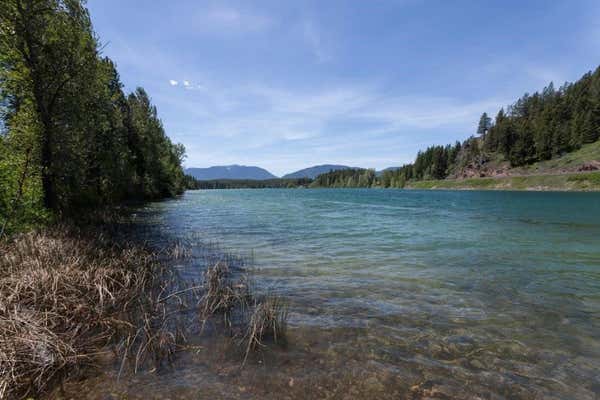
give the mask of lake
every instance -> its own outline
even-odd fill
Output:
[[[327,189],[237,190],[189,191],[180,199],[153,204],[140,211],[140,218],[147,218],[169,238],[191,238],[203,246],[216,243],[221,250],[253,259],[253,281],[259,291],[275,292],[289,301],[290,342],[286,348],[271,346],[240,370],[239,361],[218,342],[182,357],[169,372],[141,374],[108,384],[105,375],[77,389],[81,398],[107,398],[105,393],[132,398],[322,398],[597,399],[600,395],[600,193],[565,193]]]

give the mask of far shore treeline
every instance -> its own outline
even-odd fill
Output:
[[[271,179],[266,181],[230,180],[196,181],[189,176],[190,187],[202,189],[286,187],[385,187],[401,188],[412,182],[467,177],[465,171],[476,172],[489,165],[498,165],[503,162],[512,168],[530,165],[536,162],[553,159],[577,150],[583,146],[600,140],[600,67],[593,72],[588,72],[576,83],[566,83],[556,90],[552,82],[540,92],[526,94],[505,109],[501,108],[494,119],[483,113],[477,127],[477,133],[464,141],[453,144],[432,146],[418,153],[414,162],[395,169],[389,169],[377,174],[374,170],[357,168],[333,171],[320,175],[313,180],[297,181]]]
[[[125,94],[115,64],[108,58],[102,56],[100,43],[93,30],[90,17],[83,1],[76,0],[3,0],[0,12],[0,227],[4,233],[19,227],[34,225],[55,216],[134,199],[151,199],[172,196],[183,192],[185,181],[181,165],[185,150],[182,144],[173,144],[166,135],[149,95],[141,87],[129,94]]]

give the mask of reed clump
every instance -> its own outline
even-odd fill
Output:
[[[166,304],[159,297],[173,286],[166,282],[154,255],[149,250],[130,244],[116,245],[107,236],[95,230],[92,234],[75,228],[60,227],[18,235],[0,244],[0,399],[32,396],[48,389],[66,376],[76,373],[86,366],[93,366],[111,343],[122,354],[125,361],[129,354],[137,366],[145,362],[149,354],[156,361],[172,354],[178,335],[175,325],[165,311]]]
[[[221,261],[217,261],[214,265],[210,266],[205,270],[203,280],[203,295],[201,299],[200,312],[200,317],[204,324],[211,318],[218,315],[223,316],[223,321],[228,328],[233,328],[236,322],[236,313],[245,311],[250,298],[250,294],[247,281],[243,276],[236,280],[232,279],[232,272],[228,263]]]
[[[235,273],[227,262],[219,261],[205,269],[203,286],[204,294],[201,299],[201,317],[203,324],[210,319],[216,317],[222,317],[225,324],[244,353],[244,364],[251,352],[264,347],[263,341],[270,340],[279,344],[285,343],[287,338],[287,326],[288,310],[287,305],[282,298],[274,294],[258,296],[253,293],[248,276],[243,273]]]
[[[279,297],[275,295],[268,295],[255,300],[252,308],[250,308],[249,317],[246,325],[244,334],[241,339],[241,343],[245,348],[244,363],[250,353],[264,346],[263,342],[267,339],[271,339],[276,343],[285,344],[287,337],[287,328],[288,308],[286,303]]]

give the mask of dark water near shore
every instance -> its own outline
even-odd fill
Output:
[[[172,369],[158,373],[144,373],[116,381],[112,371],[70,388],[80,398],[96,399],[127,398],[213,399],[224,398],[260,399],[311,398],[600,399],[600,193],[453,192],[382,190],[231,190],[187,192],[184,198],[152,205],[139,213],[141,218],[149,218],[164,234],[205,244],[217,242],[222,249],[253,258],[256,269],[254,279],[258,290],[276,292],[290,301],[290,340],[287,348],[270,347],[239,370],[239,357],[231,353],[225,340],[216,338],[181,356]]]

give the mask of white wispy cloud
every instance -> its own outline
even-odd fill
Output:
[[[227,34],[245,32],[256,32],[265,30],[272,26],[273,20],[268,16],[257,13],[253,11],[237,8],[221,6],[211,8],[207,11],[202,11],[198,17],[198,29],[215,33],[222,33]]]
[[[217,154],[223,157],[237,158],[237,162],[252,162],[251,156],[257,150],[264,155],[272,148],[278,148],[267,158],[273,163],[279,150],[291,158],[283,165],[290,165],[293,157],[295,165],[307,164],[310,159],[348,163],[366,151],[379,155],[371,160],[374,164],[364,166],[382,167],[412,161],[417,149],[436,143],[446,143],[448,131],[454,131],[456,139],[466,138],[474,132],[477,119],[483,111],[495,113],[499,107],[507,103],[506,99],[486,98],[470,102],[453,98],[422,96],[388,96],[377,85],[353,85],[317,90],[288,90],[260,84],[239,85],[234,88],[212,82],[206,91],[198,92],[196,98],[179,99],[170,97],[171,106],[189,117],[187,122],[172,129],[183,142],[203,143],[211,148],[227,149],[225,153],[201,154],[203,163]],[[195,160],[193,150],[189,149],[191,163]],[[280,150],[289,147],[288,151]]]
[[[303,39],[319,63],[330,61],[333,57],[330,46],[324,39],[322,32],[313,21],[307,20],[302,24],[302,31]]]
[[[363,132],[369,132],[398,129],[404,127],[430,129],[442,126],[469,124],[473,124],[482,112],[505,104],[503,99],[484,99],[472,102],[467,102],[448,97],[421,96],[417,95],[405,96],[392,96],[381,93],[380,88],[367,85],[341,87],[309,93],[280,90],[262,86],[255,86],[250,89],[255,95],[267,100],[270,105],[270,110],[276,114],[302,116],[307,119],[319,121],[327,121],[351,119],[354,123],[362,121],[369,125],[376,126],[377,130],[360,128]]]
[[[170,85],[172,86],[176,86],[180,83],[178,81],[174,80],[170,79],[172,80],[169,80]]]
[[[185,81],[184,79],[183,84],[185,87],[189,87],[190,86],[190,82],[186,80]]]
[[[556,66],[552,67],[540,65],[530,64],[525,67],[525,71],[529,76],[534,83],[538,86],[545,86],[551,82],[557,87],[563,84],[567,79],[566,74],[557,67]]]

